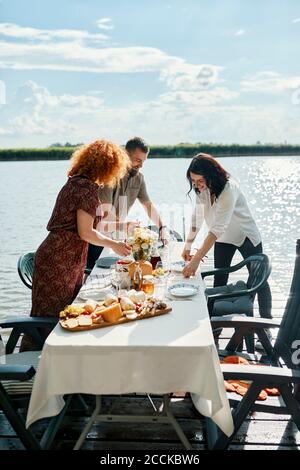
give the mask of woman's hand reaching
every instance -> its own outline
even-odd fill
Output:
[[[199,253],[195,255],[190,257],[189,261],[184,268],[182,272],[183,276],[186,277],[194,276],[195,275],[200,263],[200,262],[204,262],[204,259],[199,257]],[[207,258],[206,254],[203,258]]]
[[[184,268],[182,272],[183,276],[187,278],[195,275],[200,263],[194,256],[193,258]]]
[[[127,242],[117,241],[113,241],[111,247],[113,250],[117,255],[126,257],[127,256],[131,253],[131,246],[126,243]]]

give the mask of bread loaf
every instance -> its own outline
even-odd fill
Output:
[[[142,261],[140,264],[140,268],[141,266],[143,276],[146,275],[152,275],[152,266],[150,262],[148,261]]]
[[[115,295],[111,294],[107,294],[105,297],[104,301],[104,305],[108,307],[110,305],[116,302],[118,302],[118,298]]]
[[[125,297],[121,297],[120,302],[120,304],[122,311],[133,310],[135,310],[135,305],[129,298]]]
[[[133,279],[135,270],[137,265],[139,264],[142,271],[142,275],[152,275],[152,266],[150,262],[148,261],[140,261],[136,262],[132,262],[128,267],[130,277]]]
[[[134,289],[133,289],[129,291],[127,295],[130,300],[135,303],[141,303],[145,301],[146,300],[146,296],[144,292],[142,291],[137,291]]]

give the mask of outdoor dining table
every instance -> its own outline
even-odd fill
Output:
[[[91,394],[96,396],[96,407],[74,448],[80,448],[93,423],[97,421],[134,421],[167,422],[172,424],[185,448],[192,448],[170,409],[171,394],[178,391],[189,392],[196,408],[203,415],[209,418],[213,429],[217,427],[229,436],[233,431],[233,423],[209,318],[201,275],[199,271],[194,278],[185,281],[198,285],[198,293],[192,297],[179,299],[166,298],[166,302],[173,310],[169,313],[158,317],[86,331],[74,332],[64,330],[58,323],[46,340],[36,374],[27,416],[27,427],[39,419],[54,416],[60,413],[64,407],[64,395],[73,394]],[[163,395],[163,411],[155,416],[117,416],[101,414],[101,396],[125,394],[142,393],[153,395]],[[80,302],[80,294],[94,285],[96,291],[97,282],[104,282],[108,279],[109,270],[95,267],[76,300]],[[182,249],[182,243],[172,242],[171,256],[173,261],[179,261]],[[181,274],[168,278],[168,283],[184,281]],[[104,249],[102,256],[113,254]]]

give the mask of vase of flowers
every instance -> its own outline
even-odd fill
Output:
[[[143,228],[139,227],[134,229],[132,236],[128,240],[128,244],[130,244],[132,248],[132,255],[136,261],[145,261],[150,259],[150,255],[154,244],[157,243],[158,238],[158,234],[147,228]]]

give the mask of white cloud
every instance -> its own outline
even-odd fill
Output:
[[[151,101],[133,102],[123,106],[113,106],[106,101],[103,92],[93,89],[81,95],[53,94],[46,88],[32,81],[27,82],[17,90],[13,100],[1,107],[0,132],[4,144],[43,146],[59,141],[86,142],[102,136],[123,144],[130,135],[139,134],[152,143],[168,143],[208,141],[241,142],[295,140],[300,133],[300,125],[297,119],[298,106],[288,110],[269,106],[248,106],[235,104],[234,100],[240,96],[240,92],[228,88],[220,76],[224,68],[214,64],[192,64],[177,56],[172,56],[155,47],[112,47],[107,41],[104,48],[100,43],[100,35],[78,30],[43,30],[15,25],[0,24],[0,33],[5,37],[0,43],[1,68],[22,69],[57,70],[102,73],[126,73],[155,72],[167,89]],[[284,76],[273,71],[265,71],[241,80],[241,92],[276,93],[293,90],[300,86],[300,76]]]
[[[172,67],[167,68],[161,72],[161,80],[165,81],[168,87],[169,87],[173,90],[195,90],[207,87],[207,86],[216,84],[219,80],[219,74],[223,69],[223,67],[209,64],[204,64],[198,65],[183,63],[179,63],[171,66]]]
[[[109,38],[105,35],[100,33],[93,34],[83,30],[63,29],[52,30],[44,29],[40,29],[29,27],[23,27],[15,24],[9,23],[0,23],[0,34],[7,37],[17,39],[25,39],[33,41],[53,41],[58,39],[62,40],[79,41],[84,40],[88,40],[96,42],[102,42],[107,40]]]
[[[300,18],[296,18],[292,20],[292,23],[300,23]]]
[[[151,101],[134,103],[132,105],[113,107],[104,101],[103,97],[89,95],[51,94],[48,89],[32,81],[28,81],[23,86],[19,87],[12,101],[5,108],[5,112],[0,119],[0,133],[8,138],[31,139],[36,142],[44,136],[44,146],[58,140],[89,141],[101,135],[121,143],[130,135],[138,133],[149,135],[152,141],[177,142],[178,135],[184,140],[184,132],[188,132],[186,137],[191,138],[191,133],[188,129],[195,126],[194,119],[203,121],[205,115],[211,115],[216,105],[235,97],[235,93],[223,88],[217,88],[213,90],[189,91],[173,91],[161,95],[156,99]]]
[[[4,82],[5,81],[0,80],[0,106],[6,104],[6,86]]]
[[[95,43],[89,44],[89,40],[101,39],[97,35],[77,30],[43,30],[32,28],[26,28],[11,24],[0,24],[0,31],[10,39],[0,41],[0,55],[1,59],[0,68],[20,70],[57,70],[74,72],[117,73],[157,72],[164,83],[173,90],[196,90],[213,85],[220,81],[219,74],[223,68],[219,66],[210,64],[190,64],[180,57],[170,55],[155,47],[108,47],[101,47]],[[23,42],[13,41],[10,38],[17,39],[24,38]]]
[[[1,134],[10,136],[14,135],[19,136],[43,134],[44,135],[51,135],[56,134],[60,136],[77,130],[78,124],[72,123],[69,118],[77,115],[79,124],[80,120],[79,117],[87,114],[90,115],[95,110],[99,110],[103,105],[103,100],[97,97],[85,95],[71,95],[67,94],[57,95],[53,95],[44,87],[32,81],[27,81],[25,84],[18,88],[11,102],[6,105],[3,109],[2,118],[3,122],[1,130]]]
[[[88,142],[100,137],[110,139],[118,143],[123,143],[132,135],[141,135],[152,144],[174,144],[180,142],[244,142],[252,143],[258,140],[279,142],[285,139],[295,143],[300,132],[300,122],[297,118],[297,106],[293,110],[271,107],[233,104],[229,101],[237,97],[237,93],[222,87],[211,89],[171,91],[158,96],[154,101],[134,102],[125,106],[111,106],[102,96],[62,94],[58,95],[52,94],[48,89],[30,80],[18,89],[13,100],[4,107],[0,119],[0,129],[3,145],[26,146],[46,146],[56,141]]]
[[[246,78],[241,81],[241,90],[248,92],[277,93],[293,90],[300,86],[300,76],[284,76],[279,73],[272,71],[262,71],[251,77]]]
[[[114,24],[113,26],[112,19],[110,18],[102,18],[98,20],[97,21],[96,23],[99,29],[107,30],[111,30],[114,29]]]
[[[246,32],[244,29],[240,29],[238,30],[234,33],[234,37],[235,35],[236,37],[244,35]]]
[[[185,108],[190,110],[197,109],[202,106],[207,106],[214,105],[218,103],[222,103],[229,100],[237,98],[239,95],[239,93],[222,87],[217,87],[213,89],[194,91],[179,91],[171,92],[164,94],[160,95],[160,102],[161,102],[178,107],[184,106]]]
[[[73,71],[83,71],[103,73],[107,72],[112,73],[122,73],[156,71],[162,68],[178,64],[183,65],[185,60],[175,57],[169,56],[160,50],[155,48],[145,47],[113,47],[102,48],[88,47],[82,44],[77,44],[75,48],[73,42],[65,42],[45,44],[16,44],[0,41],[0,54],[2,61],[1,68],[25,69],[45,69]]]

